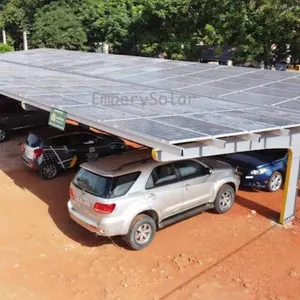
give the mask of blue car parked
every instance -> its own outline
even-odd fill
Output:
[[[222,159],[227,162],[234,166],[241,175],[241,187],[248,188],[252,188],[265,189],[271,192],[275,192],[280,189],[284,181],[287,164],[288,154],[288,150],[267,150],[246,152],[230,154],[221,156]]]

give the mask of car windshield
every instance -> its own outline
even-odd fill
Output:
[[[108,177],[99,175],[91,172],[83,168],[82,167],[75,177],[73,181],[74,185],[79,188],[91,194],[101,198],[111,198],[120,197],[126,194],[139,176],[140,172],[136,172],[116,177]]]

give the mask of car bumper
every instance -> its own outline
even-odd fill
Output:
[[[91,220],[74,209],[73,205],[71,200],[69,200],[67,205],[68,207],[68,211],[71,219],[81,226],[90,231],[100,236],[115,236],[122,235],[126,234],[128,230],[124,230],[124,222],[118,218],[103,218],[97,222]]]
[[[21,157],[23,164],[27,167],[36,171],[40,170],[39,169],[39,164],[38,166],[37,162],[33,161],[34,160],[29,159],[23,154],[22,153]]]
[[[258,177],[249,175],[245,176],[241,179],[241,184],[240,186],[244,188],[252,188],[263,189],[267,188],[268,184],[268,180],[266,179],[256,178]]]

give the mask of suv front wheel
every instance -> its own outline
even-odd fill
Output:
[[[225,213],[230,210],[234,203],[235,197],[235,191],[231,185],[225,184],[219,190],[216,197],[214,205],[215,205],[215,211],[220,214],[221,214]]]
[[[123,236],[123,239],[125,242],[131,249],[136,250],[140,250],[148,246],[152,241],[154,237],[156,230],[156,224],[152,217],[147,216],[149,215],[142,214],[137,216],[136,216],[131,225],[129,231],[127,235]]]

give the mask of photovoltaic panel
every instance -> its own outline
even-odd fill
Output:
[[[236,111],[224,112],[224,116],[229,116],[241,118],[244,121],[248,120],[265,124],[270,124],[276,126],[286,126],[293,125],[294,121],[290,120],[286,120],[286,119],[273,116],[268,116],[266,115],[262,112],[255,110],[252,110],[248,111]],[[299,122],[300,124],[300,119]]]
[[[300,111],[300,101],[296,100],[291,100],[293,101],[285,102],[284,102],[280,104],[276,105],[276,107],[283,109],[288,109],[294,111]]]
[[[286,98],[275,96],[264,95],[256,94],[252,94],[247,91],[248,92],[241,92],[230,94],[221,95],[220,98],[225,99],[229,101],[233,101],[250,104],[250,105],[269,106],[275,105],[275,104],[286,100]]]
[[[213,114],[196,114],[195,117],[208,123],[223,125],[227,124],[241,131],[248,132],[259,131],[272,128],[278,128],[278,126],[264,122],[257,122],[252,120],[248,120],[242,117],[235,117],[228,115],[225,113],[217,113]]]
[[[281,89],[273,88],[269,86],[263,86],[265,87],[261,87],[253,88],[246,91],[249,93],[257,94],[261,95],[265,95],[268,96],[268,95],[277,97],[281,97],[287,99],[294,98],[300,95],[299,94],[299,93]]]
[[[259,76],[256,77],[258,78],[251,78],[244,76],[244,77],[240,76],[239,77],[229,78],[222,79],[222,82],[227,83],[232,83],[241,84],[241,87],[243,87],[243,85],[252,86],[257,86],[269,83],[272,83],[272,81],[269,77],[269,80],[260,78],[257,77],[261,77]]]
[[[251,86],[252,85],[248,84],[235,83],[233,79],[232,80],[229,84],[229,82],[220,81],[210,82],[207,83],[207,86],[215,88],[219,88],[226,89],[233,91],[238,91],[244,89],[251,88]]]
[[[206,112],[217,112],[231,110],[240,110],[253,108],[254,107],[246,103],[238,103],[220,99],[214,99],[212,100],[211,98],[199,97],[189,96],[190,101],[192,108],[196,108],[204,110]]]
[[[299,94],[300,92],[300,83],[299,85],[295,84],[287,83],[277,82],[279,83],[273,83],[267,86],[270,88],[278,89],[283,90],[290,92],[295,92]]]
[[[200,85],[187,87],[180,89],[181,92],[186,93],[190,93],[196,95],[204,96],[209,97],[216,97],[216,98],[224,94],[226,94],[232,92],[232,90],[228,89],[212,87],[210,87],[204,84],[205,85]]]
[[[108,55],[97,53],[88,53],[49,49],[36,49],[38,50],[22,51],[0,55],[0,93],[35,104],[48,110],[54,107],[64,110],[78,120],[85,120],[100,129],[104,126],[109,131],[132,134],[137,142],[152,141],[149,145],[175,144],[194,141],[283,128],[289,128],[299,125],[300,115],[300,74],[295,72],[277,72],[258,69],[222,66],[181,61],[176,61],[120,55]]]
[[[97,106],[97,107],[90,105],[91,106],[73,107],[69,107],[68,110],[70,113],[79,114],[86,116],[90,119],[92,118],[96,121],[98,122],[110,121],[113,119],[117,120],[121,119],[122,120],[131,119],[137,117],[133,114],[124,112],[117,109]]]
[[[163,140],[169,141],[172,143],[181,142],[185,142],[187,141],[200,139],[204,137],[208,137],[208,135],[203,134],[194,132],[169,125],[170,124],[159,123],[152,120],[146,119],[131,119],[133,120],[110,121],[106,123],[114,123],[114,126],[125,128],[128,130],[137,131],[149,137],[154,137]]]
[[[284,83],[296,85],[300,85],[300,77],[295,77],[297,78],[293,77],[295,78],[288,79],[284,81]]]
[[[241,130],[235,129],[225,125],[217,125],[219,124],[204,121],[195,118],[195,119],[183,116],[172,116],[168,117],[161,117],[153,118],[152,120],[175,126],[178,128],[186,129],[187,130],[196,132],[200,132],[206,135],[214,136],[218,135],[227,134],[230,132],[230,134],[235,134],[233,133],[241,132]]]

